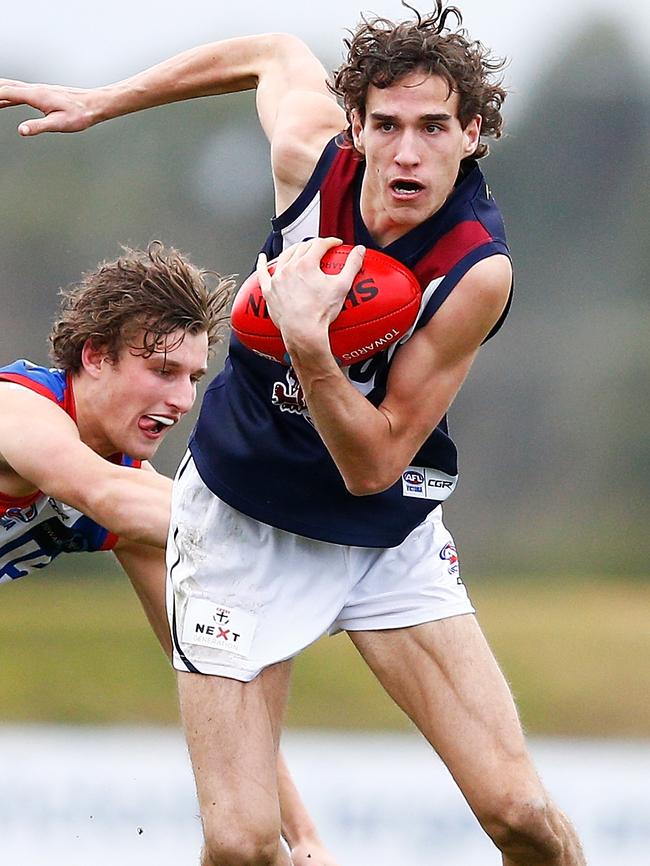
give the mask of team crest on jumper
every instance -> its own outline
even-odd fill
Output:
[[[302,387],[292,367],[288,367],[284,383],[281,381],[273,383],[272,400],[272,404],[278,407],[283,412],[302,415],[309,423],[312,423]]]
[[[8,508],[0,518],[0,526],[8,530],[13,527],[19,522],[27,524],[34,520],[38,512],[35,504],[31,504],[25,508],[13,507]]]

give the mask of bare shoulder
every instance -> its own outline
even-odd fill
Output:
[[[323,64],[302,40],[289,34],[270,34],[260,46],[259,51],[263,59],[257,61],[256,101],[259,118],[268,139],[277,146],[276,150],[281,155],[283,149],[296,134],[304,141],[308,143],[318,136],[320,128],[341,130],[344,124],[345,117],[329,87],[329,75]]]
[[[55,401],[20,383],[9,381],[0,381],[0,406],[2,410],[3,418],[10,417],[18,421],[22,420],[33,422],[36,417],[36,424],[40,418],[59,418],[76,431],[76,426],[72,420],[67,414]]]
[[[238,70],[237,80],[241,85],[256,86],[256,106],[261,125],[271,145],[272,165],[276,190],[276,207],[278,211],[284,210],[300,192],[308,180],[326,141],[342,129],[345,123],[345,116],[328,87],[328,71],[306,43],[296,36],[285,33],[271,33],[227,41],[225,45],[230,47],[226,65]]]
[[[389,373],[386,395],[379,408],[388,419],[395,441],[402,442],[402,453],[408,460],[416,452],[448,410],[470,371],[481,345],[501,316],[507,304],[511,289],[512,273],[509,259],[504,255],[495,255],[475,264],[459,282],[428,323],[419,329],[398,351]]]
[[[10,496],[24,496],[40,488],[32,473],[32,467],[40,461],[42,452],[48,450],[47,444],[55,436],[59,442],[78,440],[78,431],[72,419],[53,401],[17,383],[0,381],[0,490]]]
[[[458,283],[448,298],[421,332],[427,341],[436,345],[437,352],[444,350],[452,357],[476,350],[487,336],[498,321],[508,302],[512,285],[512,267],[509,258],[504,255],[494,255],[480,261],[471,268]]]
[[[303,189],[309,179],[326,143],[346,127],[345,114],[328,87],[328,76],[324,67],[305,44],[297,40],[297,56],[293,57],[290,68],[286,69],[285,89],[277,102],[277,110],[273,120],[273,131],[270,137],[272,166],[276,191],[276,205],[278,213],[287,208]],[[263,95],[263,80],[258,87],[258,104]]]
[[[19,383],[8,381],[0,381],[0,412],[3,422],[0,426],[0,437],[5,438],[10,434],[14,435],[21,425],[27,425],[32,427],[45,424],[49,422],[61,423],[76,434],[77,430],[76,425],[63,409],[55,402],[46,396]]]
[[[429,322],[414,334],[398,353],[389,378],[389,394],[396,395],[417,391],[420,385],[437,377],[448,379],[450,388],[448,405],[467,374],[481,345],[500,318],[508,302],[512,284],[512,269],[510,261],[506,255],[495,255],[480,261],[467,272]]]
[[[271,144],[271,156],[276,196],[276,212],[281,213],[295,200],[307,183],[327,142],[343,130],[345,126],[345,114],[332,98],[305,92],[294,92],[286,97],[281,118]]]
[[[457,289],[463,295],[479,295],[473,299],[478,301],[490,308],[496,305],[500,313],[510,294],[512,283],[512,265],[510,259],[504,254],[490,256],[480,261],[471,268],[459,283]]]

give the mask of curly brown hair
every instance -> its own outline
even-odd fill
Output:
[[[435,10],[425,17],[403,0],[402,4],[414,13],[416,19],[396,23],[382,17],[362,18],[362,23],[345,43],[348,50],[347,60],[335,73],[332,91],[342,99],[349,125],[345,133],[346,144],[352,144],[351,124],[353,111],[358,111],[361,121],[365,122],[365,105],[368,87],[387,88],[414,71],[441,76],[447,83],[450,91],[459,93],[459,120],[464,129],[476,114],[482,117],[481,135],[499,138],[502,133],[503,122],[501,107],[506,96],[501,77],[493,78],[505,67],[505,60],[491,56],[490,51],[477,41],[470,41],[462,26],[462,13],[454,6],[444,6],[443,0],[435,0]],[[471,158],[480,158],[488,154],[488,145],[481,141]],[[452,30],[447,23],[451,15],[456,19],[456,28]]]
[[[55,322],[49,337],[51,358],[58,367],[75,372],[82,367],[81,355],[84,345],[89,339],[94,346],[104,348],[111,359],[116,361],[125,346],[147,358],[157,351],[168,351],[181,343],[185,333],[207,333],[209,346],[213,347],[223,336],[228,320],[228,305],[235,283],[231,278],[221,278],[218,273],[198,269],[174,248],[167,248],[159,241],[152,241],[145,251],[123,247],[123,253],[117,260],[100,264],[93,272],[84,274],[80,282],[60,292],[63,298],[60,316]],[[167,341],[167,336],[179,330],[183,332],[172,346]]]

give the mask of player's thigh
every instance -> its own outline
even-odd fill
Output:
[[[325,633],[336,619],[344,605],[353,577],[349,574],[347,549],[279,530],[249,517],[220,500],[204,483],[190,457],[182,463],[174,483],[170,535],[167,547],[168,577],[168,610],[174,646],[173,663],[178,670],[253,681],[264,668],[294,656]]]
[[[408,628],[348,633],[350,637],[386,690],[415,723],[445,762],[471,805],[479,812],[491,809],[498,800],[536,796],[542,790],[528,754],[521,726],[511,693],[473,614],[448,618]]]
[[[181,672],[177,674],[181,715],[193,767],[203,823],[215,833],[236,832],[238,827],[245,828],[256,827],[263,833],[279,835],[279,814],[276,761],[282,718],[287,701],[291,663],[284,662],[268,668],[252,681],[244,682],[224,677]]]

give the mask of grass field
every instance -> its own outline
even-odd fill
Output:
[[[485,578],[469,586],[482,625],[513,688],[526,728],[533,734],[650,737],[650,581],[599,579],[497,581]],[[173,675],[149,631],[127,580],[117,573],[107,577],[78,575],[71,580],[43,573],[0,588],[0,721],[167,724],[178,721]],[[384,695],[345,636],[323,639],[304,653],[296,664],[288,724],[297,727],[404,729],[410,724]]]

